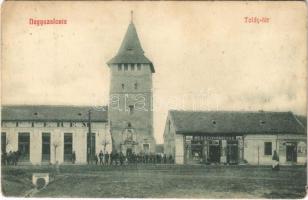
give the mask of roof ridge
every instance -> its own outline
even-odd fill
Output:
[[[186,111],[186,113],[190,112],[199,113],[216,113],[214,112],[219,113],[280,113],[278,114],[285,113],[289,113],[294,114],[290,111],[262,111],[264,110],[260,111],[249,111],[233,110],[169,110],[169,112],[181,112],[185,113]]]
[[[58,104],[54,105],[50,104],[2,104],[1,107],[43,107],[41,106],[50,107],[108,107],[108,105],[68,105]]]

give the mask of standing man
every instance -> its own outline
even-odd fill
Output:
[[[103,161],[104,155],[102,151],[102,149],[99,154],[99,157],[100,165],[103,165]]]
[[[76,155],[74,150],[72,153],[72,163],[75,164],[76,159]]]
[[[109,163],[109,157],[108,150],[105,154],[105,165],[108,165]]]

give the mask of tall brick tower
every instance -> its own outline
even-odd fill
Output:
[[[124,154],[128,155],[132,153],[149,153],[155,151],[155,140],[153,136],[153,123],[152,100],[152,75],[155,71],[152,62],[145,56],[139,40],[132,18],[120,48],[115,57],[113,58],[107,63],[111,71],[110,100],[108,111],[109,113],[110,127],[113,143],[113,150],[118,152],[122,151]]]

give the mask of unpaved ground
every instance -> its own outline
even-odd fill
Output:
[[[242,166],[192,166],[162,165],[158,166],[153,165],[149,166],[104,167],[98,166],[60,166],[60,173],[53,182],[44,189],[34,194],[37,197],[156,197],[215,198],[302,198],[305,196],[306,172],[304,167],[296,166],[283,167],[277,172],[273,172],[270,167]],[[6,168],[2,169],[3,179],[2,185],[4,193],[9,196],[24,196],[21,188],[25,187],[24,191],[28,191],[31,184],[31,175],[34,172],[55,172],[52,167],[18,167],[14,168]],[[19,187],[18,192],[12,189],[12,184],[19,178],[24,181],[14,184]],[[30,182],[28,185],[24,185],[27,178]]]

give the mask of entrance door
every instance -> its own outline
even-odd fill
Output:
[[[149,152],[149,144],[143,144],[143,149],[145,154],[148,154]]]
[[[215,144],[211,144],[209,147],[209,162],[218,163],[220,162],[220,145],[218,144],[219,145]]]
[[[296,144],[294,143],[289,143],[288,145],[287,143],[286,150],[286,161],[291,162],[297,162],[297,151]]]
[[[129,157],[132,155],[132,149],[131,148],[127,148],[126,152],[126,156]]]
[[[29,161],[30,159],[30,134],[28,133],[19,133],[18,138],[18,150],[20,154],[19,160],[22,161]]]
[[[234,164],[238,163],[238,141],[227,141],[227,163]]]

